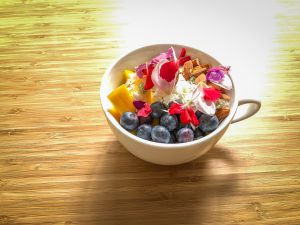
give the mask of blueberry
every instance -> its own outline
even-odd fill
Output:
[[[160,125],[164,126],[165,127],[170,131],[171,131],[175,130],[178,125],[178,120],[176,116],[175,115],[165,114],[160,118]]]
[[[146,116],[148,117],[142,117],[144,116],[139,117],[139,123],[142,124],[146,124],[144,123],[148,124],[151,124],[153,120],[153,117],[152,119],[151,115]]]
[[[152,103],[150,106],[152,110],[151,115],[152,117],[157,119],[161,117],[164,111],[162,110],[165,110],[165,105],[164,107],[163,103],[159,102],[154,102],[156,103]]]
[[[194,134],[192,129],[188,128],[181,128],[178,132],[177,130],[176,137],[178,142],[180,143],[189,142],[194,140]]]
[[[147,140],[151,140],[151,136],[152,126],[148,124],[143,124],[139,126],[137,130],[137,136],[143,139]]]
[[[180,121],[178,125],[177,130],[180,130],[182,128],[190,128],[191,129],[192,128],[190,124],[183,124],[180,120],[179,118],[179,122]]]
[[[154,127],[153,128],[151,134],[152,139],[154,142],[165,143],[169,143],[170,141],[171,135],[169,131],[163,126],[158,125]]]
[[[124,112],[121,117],[120,120],[120,125],[125,129],[129,131],[132,131],[136,129],[139,123],[139,120],[136,114],[132,112]]]
[[[198,110],[195,112],[197,118],[199,119],[203,114],[203,113]]]
[[[194,131],[194,140],[196,140],[201,138],[205,136],[205,134],[201,131],[200,127],[197,127]]]
[[[172,132],[169,134],[171,135],[169,143],[175,143],[176,141],[176,137],[174,133]]]
[[[204,114],[200,117],[200,129],[204,132],[206,133],[214,131],[218,126],[219,125],[219,121],[217,117],[214,115],[215,116],[211,116]]]

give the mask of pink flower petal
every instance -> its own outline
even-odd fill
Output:
[[[170,94],[172,91],[174,87],[176,82],[176,78],[178,74],[178,70],[177,73],[175,75],[174,79],[169,82],[161,77],[159,73],[162,65],[169,62],[167,59],[163,59],[156,65],[152,73],[152,75],[151,77],[154,84],[157,88],[158,90],[163,92],[166,94]]]
[[[216,111],[216,107],[214,103],[210,101],[206,101],[204,98],[204,94],[203,89],[204,88],[200,87],[196,89],[193,94],[193,101],[195,108],[203,113],[210,115],[214,115]]]
[[[144,64],[140,64],[138,67],[134,68],[136,69],[136,73],[139,78],[142,78],[144,74],[143,71],[143,70],[148,69],[146,67],[146,63],[142,63]]]
[[[167,51],[168,52],[160,53],[161,54],[155,57],[151,60],[151,63],[157,64],[159,62],[164,59],[175,60],[175,61],[177,60],[176,57],[175,52],[173,48],[174,47],[170,47]]]
[[[138,117],[148,117],[152,111],[151,107],[150,107],[149,103],[145,103],[144,107],[139,110],[137,114]]]

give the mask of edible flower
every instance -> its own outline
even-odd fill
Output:
[[[152,59],[150,63],[145,63],[141,64],[134,69],[136,69],[136,73],[139,78],[143,78],[144,74],[146,76],[146,80],[145,82],[144,89],[147,90],[151,89],[154,85],[153,81],[152,80],[152,72],[155,67],[158,64],[162,61],[165,60],[167,60],[171,62],[177,62],[177,59],[173,47],[171,47],[166,51],[168,52],[161,53],[157,56]],[[173,64],[173,68],[172,70],[168,76],[167,74],[167,79],[164,79],[170,82],[173,75],[171,76],[170,74],[173,73],[174,75],[174,71],[173,71],[175,68]],[[163,67],[163,73],[168,73],[169,68],[167,69],[166,70],[166,65],[164,69]]]
[[[143,107],[138,111],[137,116],[142,117],[148,117],[152,111],[151,107],[150,107],[149,103],[145,103],[144,107]]]
[[[178,62],[179,66],[183,66],[185,62],[189,61],[190,59],[191,61],[191,57],[189,56],[185,56],[181,58],[180,58]]]
[[[204,94],[204,99],[207,100],[214,102],[218,100],[221,96],[221,93],[217,90],[213,88],[203,88]]]
[[[154,69],[155,65],[153,64],[149,64],[147,68],[146,75],[146,79],[144,87],[144,90],[148,90],[152,88],[154,85],[154,84],[151,77],[153,69]]]
[[[182,123],[183,124],[188,124],[192,123],[195,127],[199,125],[199,121],[195,114],[195,113],[191,107],[187,105],[181,104],[177,104],[179,103],[174,102],[171,106],[169,110],[169,114],[172,115],[176,114],[180,114],[180,120]]]
[[[170,47],[167,51],[168,52],[160,53],[161,54],[155,57],[151,60],[151,64],[156,64],[160,62],[161,60],[166,59],[172,60],[176,60],[176,57],[175,52],[173,48],[174,47]]]
[[[136,100],[134,102],[133,100],[133,105],[134,105],[136,109],[140,110],[141,109],[145,106],[145,102],[144,101]]]
[[[178,66],[174,61],[170,61],[165,63],[161,66],[159,73],[160,72],[159,74],[161,78],[169,82],[170,82],[174,79],[175,79],[176,74],[178,70]]]
[[[216,111],[216,107],[213,101],[207,100],[209,99],[213,99],[216,97],[213,93],[213,96],[210,96],[211,92],[206,90],[206,95],[204,91],[205,87],[199,86],[194,90],[192,100],[193,103],[195,108],[203,113],[207,114],[208,115],[214,115]],[[206,100],[205,97],[205,95],[206,96]]]
[[[160,61],[164,59],[175,60],[175,61],[177,60],[176,57],[175,52],[173,48],[174,47],[170,47],[167,51],[168,52],[161,53],[157,56],[153,58],[149,64],[149,65],[154,64],[151,66],[154,66],[160,62]],[[141,64],[134,69],[136,69],[136,73],[139,78],[142,78],[144,74],[145,76],[145,72],[148,68],[147,67],[147,63],[142,63],[144,64]]]
[[[206,75],[206,79],[211,82],[227,90],[231,90],[232,88],[232,83],[228,75],[230,68],[231,67],[218,66],[220,67],[214,67],[208,70],[207,74]]]
[[[144,64],[140,64],[137,68],[136,66],[136,73],[139,78],[142,78],[144,74],[144,72],[146,69],[147,68],[146,63],[142,63]]]
[[[214,68],[209,69],[206,75],[206,79],[210,81],[221,81],[224,77],[224,72],[219,68],[218,67],[214,67]]]
[[[175,86],[176,82],[176,78],[178,74],[178,67],[177,63],[174,62],[176,61],[168,61],[167,59],[163,59],[156,65],[152,73],[151,77],[154,84],[157,88],[160,91],[164,93],[170,95],[173,90]]]
[[[186,49],[184,48],[183,47],[180,53],[179,58],[181,58],[185,56],[186,54]]]

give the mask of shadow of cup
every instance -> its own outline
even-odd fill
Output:
[[[211,218],[214,213],[218,219],[218,199],[223,196],[224,197],[229,196],[235,190],[238,173],[234,173],[236,162],[231,152],[225,149],[221,146],[216,146],[204,156],[189,163],[175,166],[161,166],[145,162],[133,156],[125,150],[119,142],[115,141],[111,142],[107,142],[107,151],[100,155],[92,172],[92,177],[84,190],[82,201],[83,216],[78,219],[90,224],[128,224],[132,225],[163,224],[201,224]]]

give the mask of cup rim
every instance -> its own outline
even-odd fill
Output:
[[[229,115],[225,118],[217,128],[217,129],[202,138],[188,142],[184,143],[159,143],[142,139],[131,133],[123,128],[118,122],[108,111],[103,105],[104,99],[108,97],[101,93],[103,89],[102,87],[108,82],[108,77],[115,65],[124,58],[131,54],[142,50],[159,46],[164,47],[176,46],[181,47],[188,48],[193,50],[204,54],[210,57],[218,63],[222,65],[219,61],[209,54],[203,51],[193,47],[184,44],[170,43],[161,43],[155,44],[147,45],[130,50],[123,54],[119,57],[114,60],[106,70],[102,77],[99,91],[101,107],[104,113],[106,118],[117,130],[128,138],[133,140],[141,144],[147,145],[147,146],[156,148],[158,147],[161,149],[181,149],[187,147],[195,146],[207,141],[208,140],[213,138],[222,132],[231,122],[236,112],[238,105],[237,91],[236,89],[234,80],[230,74],[228,75],[232,82],[232,88],[234,95],[234,100],[231,107],[230,106],[230,111]]]

